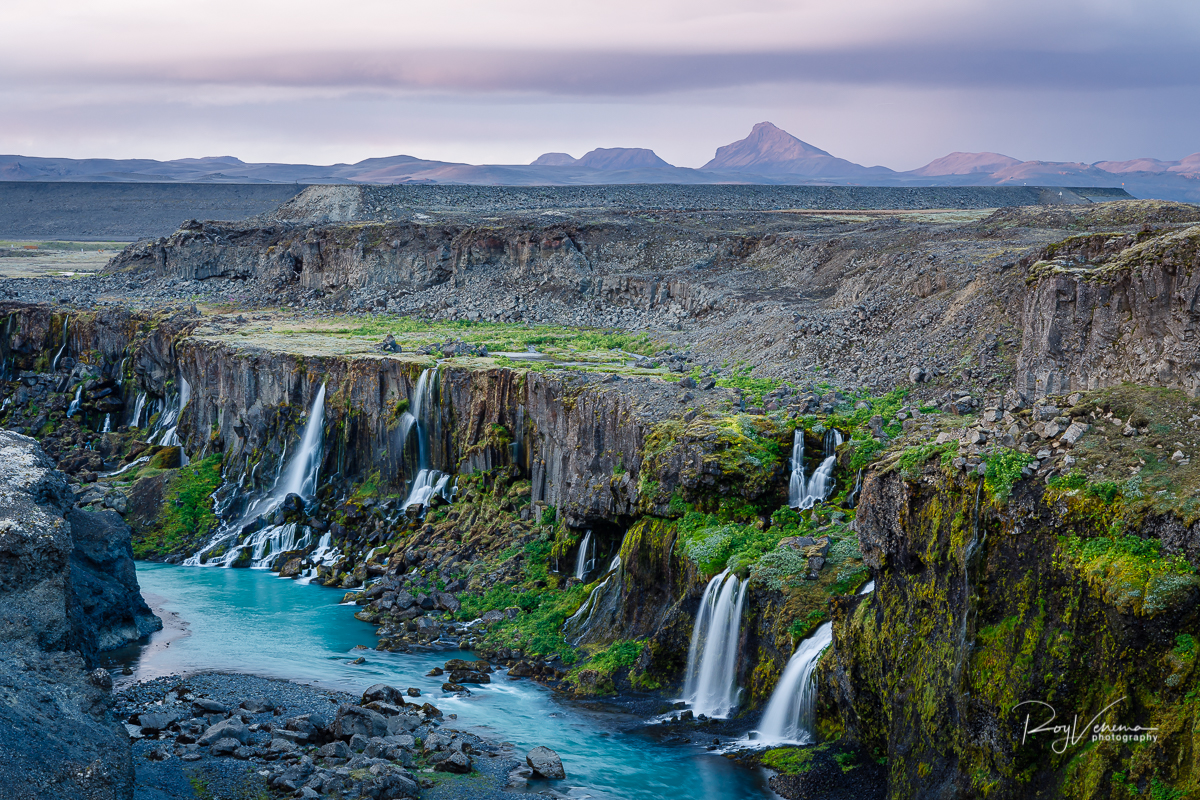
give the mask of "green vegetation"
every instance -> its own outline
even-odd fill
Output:
[[[948,469],[958,453],[959,443],[957,439],[942,444],[930,443],[908,448],[901,453],[895,464],[896,469],[907,479],[913,479],[917,477],[927,461],[935,456],[940,456],[940,464],[943,469]]]
[[[813,758],[818,748],[789,748],[770,749],[763,753],[760,760],[763,766],[785,775],[796,775],[808,772],[813,766]]]
[[[986,469],[985,478],[985,487],[998,501],[1003,502],[1010,496],[1013,486],[1021,477],[1025,467],[1035,459],[1032,455],[1007,448],[1000,448],[985,458]]]
[[[752,367],[737,367],[727,376],[717,379],[716,384],[721,387],[741,390],[747,403],[754,406],[761,406],[765,395],[790,384],[769,378],[762,379],[750,377]]]
[[[133,538],[134,557],[142,559],[196,549],[205,539],[210,530],[216,525],[217,519],[213,512],[211,496],[221,482],[222,454],[214,454],[180,469],[167,486],[162,507],[152,526]]]
[[[1197,583],[1195,571],[1184,557],[1161,554],[1162,543],[1156,539],[1144,539],[1130,534],[1087,538],[1073,536],[1060,538],[1061,562],[1078,570],[1092,587],[1099,591],[1105,600],[1125,612],[1153,616],[1169,608],[1173,602],[1185,596]]]

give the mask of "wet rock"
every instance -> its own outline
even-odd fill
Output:
[[[404,706],[404,695],[402,691],[389,685],[381,684],[375,684],[363,692],[362,698],[364,703],[373,702],[382,702],[394,705]]]
[[[534,747],[527,755],[526,761],[535,776],[552,779],[564,779],[566,775],[561,759],[555,751],[543,746]]]
[[[457,774],[465,774],[472,771],[472,763],[470,757],[461,752],[455,752],[445,759],[438,762],[435,767],[435,771],[447,772]]]

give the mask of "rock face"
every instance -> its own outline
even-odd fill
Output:
[[[71,559],[71,578],[72,600],[77,616],[90,634],[87,638],[97,651],[107,651],[126,645],[162,628],[162,621],[151,612],[141,595],[136,576],[131,545],[131,529],[116,511],[87,511],[75,508],[68,515],[74,547]]]
[[[970,797],[986,784],[990,798],[1106,797],[1093,777],[1122,771],[1132,752],[1140,753],[1132,779],[1194,789],[1194,772],[1187,771],[1196,743],[1194,706],[1183,699],[1194,683],[1194,635],[1200,618],[1194,555],[1176,540],[1162,540],[1163,554],[1191,559],[1190,570],[1164,561],[1135,561],[1108,539],[1105,503],[1081,495],[1055,494],[1033,481],[1020,484],[1005,506],[980,497],[976,477],[950,478],[932,469],[913,481],[894,471],[865,480],[857,521],[864,558],[877,584],[874,593],[834,600],[834,643],[820,679],[823,700],[818,729],[844,728],[847,736],[870,752],[887,755],[889,798]],[[1141,745],[1093,741],[1093,725],[1153,727],[1158,738]],[[1025,733],[1026,718],[1034,729],[1056,712],[1059,726],[1079,715],[1078,739],[1054,744],[1063,734]],[[1135,535],[1155,537],[1165,526],[1150,519]],[[1089,543],[1073,550],[1061,543],[1067,537]]]
[[[1126,381],[1184,389],[1192,398],[1200,394],[1200,226],[1158,234],[1100,234],[1075,237],[1042,252],[1041,259],[1031,267],[1030,276],[1035,282],[1025,299],[1023,345],[1016,367],[1016,388],[1030,400],[1050,394],[1114,386]]]
[[[0,753],[0,780],[4,796],[18,800],[68,797],[101,800],[133,797],[133,772],[129,741],[123,727],[110,716],[105,670],[89,677],[83,654],[97,648],[88,620],[75,606],[71,574],[74,549],[70,525],[64,516],[72,501],[65,480],[32,439],[0,430],[0,525]]]

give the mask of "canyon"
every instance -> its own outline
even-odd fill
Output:
[[[1184,798],[1198,791],[1195,703],[1200,547],[1200,479],[1191,459],[1200,443],[1199,208],[1176,202],[1037,197],[998,209],[967,193],[960,205],[930,206],[902,193],[847,192],[841,208],[773,204],[753,186],[716,194],[679,189],[667,207],[651,187],[599,195],[457,194],[433,187],[310,187],[270,212],[238,221],[185,221],[174,234],[131,244],[94,277],[11,279],[0,305],[0,425],[36,459],[55,488],[47,528],[70,526],[81,548],[93,519],[132,527],[130,553],[162,570],[271,572],[349,605],[383,659],[459,654],[439,668],[443,706],[508,679],[545,685],[566,702],[624,704],[670,736],[769,775],[771,789],[786,797]],[[312,726],[295,750],[250,738],[241,760],[310,771],[299,782],[272,772],[266,791],[323,793],[383,791],[450,791],[420,782],[455,753],[492,748],[484,739],[404,751],[398,726],[442,737],[423,703],[361,689],[338,700],[337,719],[367,719],[359,741],[339,722]],[[97,651],[149,633],[122,556],[95,556],[87,570],[125,574],[115,603],[131,612],[92,611],[93,638],[38,644],[45,652],[78,652],[62,670],[93,710],[96,741],[122,734],[87,670]],[[334,780],[344,741],[378,758],[376,779]],[[1029,731],[1052,712],[1108,726],[1076,740]],[[184,715],[154,752],[182,760],[201,721]],[[62,552],[38,567],[61,577]],[[130,796],[126,783],[95,796]]]

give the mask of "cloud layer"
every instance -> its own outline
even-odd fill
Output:
[[[946,152],[927,152],[931,122],[956,150],[1039,147],[1027,130],[1005,140],[980,126],[1007,128],[1005,112],[1042,129],[1042,148],[1013,154],[1023,158],[1091,158],[1123,158],[1143,155],[1170,158],[1200,149],[1200,140],[1187,145],[1200,92],[1200,6],[1187,0],[1015,0],[1002,5],[968,0],[851,0],[836,4],[806,0],[583,2],[445,0],[441,4],[360,0],[326,3],[202,0],[184,5],[139,0],[35,2],[10,0],[3,13],[7,44],[0,52],[0,151],[50,155],[176,156],[223,152],[254,158],[347,160],[404,151],[450,160],[528,160],[542,151],[621,145],[654,147],[675,163],[702,163],[715,147],[743,134],[753,122],[768,118],[840,156],[904,168]],[[1065,126],[1074,126],[1079,153],[1060,153]],[[889,141],[872,147],[864,125],[882,126]],[[841,124],[812,123],[813,117],[833,113]],[[682,124],[671,133],[664,108]]]

